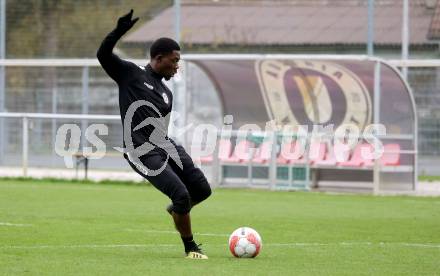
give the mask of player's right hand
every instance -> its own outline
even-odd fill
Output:
[[[118,19],[117,28],[119,30],[123,32],[124,33],[131,29],[132,27],[139,19],[138,17],[132,20],[133,10],[132,8],[130,11],[130,12],[123,16]]]

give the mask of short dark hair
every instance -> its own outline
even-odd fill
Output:
[[[152,59],[161,54],[169,54],[173,52],[174,50],[179,51],[180,51],[180,47],[178,43],[174,40],[170,38],[164,37],[162,37],[153,42],[153,43],[150,48],[150,58]]]

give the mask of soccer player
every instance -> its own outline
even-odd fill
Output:
[[[208,258],[194,241],[191,226],[190,212],[193,206],[203,201],[211,195],[211,189],[204,174],[195,165],[182,146],[176,144],[172,139],[167,136],[167,125],[163,119],[171,112],[173,95],[161,79],[170,80],[177,71],[180,57],[180,47],[177,42],[169,38],[159,38],[150,47],[150,62],[147,66],[143,67],[121,59],[113,53],[113,49],[118,40],[136,23],[139,18],[132,19],[133,9],[129,13],[119,18],[115,29],[108,34],[103,41],[97,53],[98,60],[108,75],[119,85],[119,106],[124,132],[123,145],[126,150],[124,157],[135,171],[148,180],[152,185],[170,198],[172,202],[166,209],[173,219],[176,228],[181,236],[187,258],[194,259],[204,259]],[[132,120],[127,129],[127,118]],[[142,150],[146,154],[141,154]]]

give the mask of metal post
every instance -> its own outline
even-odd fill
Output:
[[[250,148],[248,154],[248,162],[247,166],[248,178],[248,187],[251,187],[252,185],[252,171],[253,167],[252,160],[254,156],[254,148]]]
[[[6,0],[0,0],[0,59],[5,59],[6,55]],[[6,88],[5,81],[5,67],[0,65],[0,112],[5,112],[5,86]],[[5,127],[6,127],[4,118],[0,118],[0,163],[2,165],[5,151],[5,142],[8,140],[4,137],[6,136],[6,131]]]
[[[221,183],[220,182],[220,177],[219,179],[220,173],[220,166],[219,153],[220,141],[221,137],[219,136],[217,136],[216,140],[215,149],[213,154],[212,171],[212,182],[214,187],[218,187]]]
[[[182,129],[186,124],[186,89],[180,89],[180,83],[173,78],[172,86],[173,84],[173,89],[175,97],[175,101],[174,106],[178,106],[179,118],[177,121],[177,130]],[[181,5],[180,0],[174,0],[175,18],[174,16],[175,39],[177,43],[180,43],[181,17]],[[178,143],[179,141],[185,148],[186,144],[186,133],[184,133],[183,136],[179,137]],[[184,66],[183,74],[185,74],[187,68],[185,61]],[[181,80],[186,82],[186,79],[183,75]]]
[[[380,94],[381,96],[380,88],[381,90],[380,84],[380,80],[381,76],[380,72],[381,70],[381,66],[380,61],[376,61],[374,72],[374,108],[373,106],[374,113],[374,120],[373,118],[374,124],[379,124],[380,122]],[[378,194],[380,189],[379,184],[380,186],[380,170],[379,159],[376,159],[374,163],[373,178],[373,192],[374,194]],[[376,149],[377,145],[376,143],[375,147]]]
[[[380,104],[381,88],[380,84],[381,80],[381,63],[380,61],[376,61],[374,75],[374,119],[373,119],[375,124],[379,124],[380,122]]]
[[[87,66],[83,67],[82,76],[82,114],[88,114],[89,90],[89,68],[90,67]],[[82,120],[81,123],[81,149],[82,149],[86,146],[85,133],[87,126],[88,120]]]
[[[175,30],[175,38],[176,42],[180,43],[180,28],[181,30],[180,22],[181,14],[180,16],[181,11],[181,7],[180,0],[174,0],[175,16],[175,26],[174,24]]]
[[[409,9],[408,4],[409,6],[408,0],[403,0],[403,14],[402,35],[402,57],[403,61],[408,59],[409,35]],[[407,75],[408,67],[403,65],[402,70],[402,74],[405,80],[407,80]]]
[[[52,150],[53,148],[52,157],[52,165],[55,165],[56,161],[55,156],[55,149],[56,131],[57,133],[56,127],[57,119],[52,119],[51,125],[52,143]],[[55,114],[57,113],[57,87],[55,83],[55,87],[52,88],[52,113]]]
[[[6,123],[4,118],[0,118],[0,165],[3,164],[4,160],[5,152],[5,145],[7,140],[6,135]],[[5,112],[5,67],[1,65],[0,70],[0,112]]]
[[[179,94],[180,102],[182,106],[181,107],[181,123],[180,127],[183,129],[186,126],[187,122],[187,118],[188,106],[190,101],[189,96],[190,96],[189,89],[186,89],[187,72],[188,68],[188,63],[184,61],[183,65],[183,69],[181,73],[181,78],[179,82],[177,82],[177,90],[176,90]],[[187,135],[190,133],[186,131],[182,137],[182,142],[181,140],[182,145],[187,146],[187,140],[188,142]]]
[[[367,37],[367,55],[369,56],[373,56],[374,52],[374,0],[368,0],[368,10]]]
[[[170,118],[170,122],[171,121],[175,122],[169,130],[171,136],[179,134],[180,131],[183,130],[186,125],[187,119],[186,121],[187,115],[187,91],[190,89],[186,89],[187,85],[187,81],[186,72],[187,69],[186,62],[183,63],[183,68],[181,76],[179,79],[173,78],[172,83],[174,100],[173,105],[173,111],[177,111],[177,118]],[[187,139],[186,138],[188,134],[187,131],[179,136],[175,137],[177,142],[181,144],[182,146],[187,147],[186,143]]]
[[[418,153],[419,155],[418,148],[418,121],[417,114],[415,114],[414,119],[415,119],[414,134],[414,152],[415,150],[414,157],[414,171],[413,188],[415,191],[419,189],[418,174]]]
[[[310,175],[311,167],[308,159],[307,157],[307,162],[305,168],[306,168],[305,173],[305,183],[304,188],[305,190],[309,190],[311,189],[310,186],[311,186],[310,183]]]
[[[22,161],[23,173],[23,177],[27,177],[28,159],[28,138],[29,132],[28,123],[28,119],[25,115],[22,120],[23,128],[23,134],[22,155]]]
[[[176,108],[175,110],[179,116],[176,121],[175,130],[173,124],[172,128],[169,134],[172,136],[178,133],[178,130],[182,128],[183,126],[182,118],[183,114],[182,101],[182,96],[179,92],[179,86],[175,78],[173,78],[172,81],[173,92],[174,100],[173,104]],[[177,43],[181,42],[180,41],[180,0],[174,0],[174,9],[175,13],[174,20],[174,38]],[[184,137],[177,137],[177,142],[185,146],[183,143]],[[182,134],[185,136],[187,134]]]
[[[276,164],[277,154],[277,133],[278,132],[274,131],[271,134],[272,143],[271,152],[271,157],[269,167],[269,187],[271,190],[275,189],[276,185],[277,177],[277,168]]]
[[[85,157],[84,163],[85,169],[84,167],[85,171],[85,174],[84,179],[87,180],[88,180],[88,171],[89,161],[88,157]]]

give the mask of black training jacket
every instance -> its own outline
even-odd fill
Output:
[[[113,48],[122,35],[116,28],[106,36],[101,45],[97,53],[98,60],[108,75],[118,84],[119,90],[119,104],[121,119],[125,131],[124,121],[128,115],[133,118],[130,127],[130,132],[132,139],[132,145],[129,138],[124,135],[124,148],[130,145],[136,147],[143,144],[147,141],[151,142],[155,151],[159,148],[163,149],[170,146],[167,135],[167,120],[172,108],[173,96],[171,92],[162,81],[162,77],[153,71],[149,64],[145,67],[139,66],[131,62],[120,59],[117,55],[113,54]],[[134,129],[145,120],[146,125],[138,129]],[[136,102],[137,108],[132,104]],[[132,112],[126,113],[134,110],[134,115]]]

